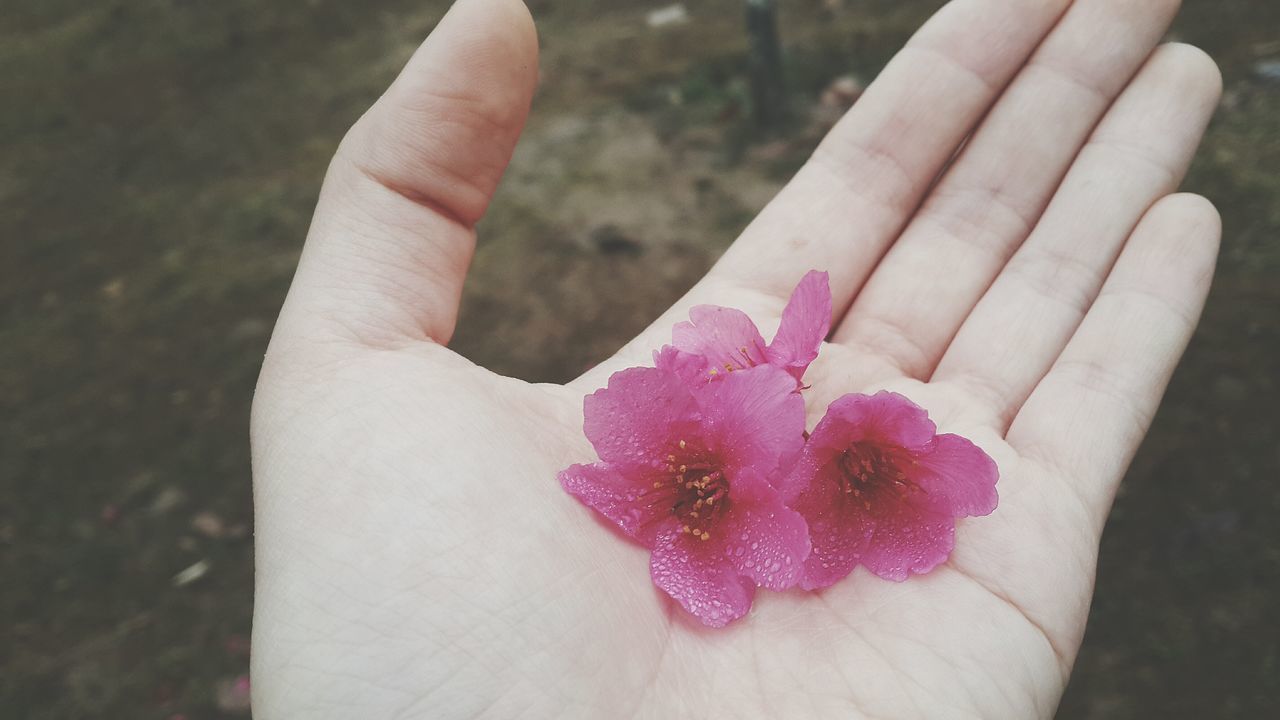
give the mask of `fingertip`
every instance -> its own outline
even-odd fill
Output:
[[[354,126],[343,143],[351,160],[367,174],[400,193],[436,206],[468,227],[482,218],[526,121],[538,80],[538,41],[530,10],[519,0],[457,0],[406,64],[387,92]]]
[[[1205,239],[1212,239],[1216,245],[1221,235],[1222,229],[1222,220],[1221,215],[1214,203],[1204,196],[1195,193],[1181,192],[1165,196],[1153,206],[1152,211],[1167,214],[1171,222],[1183,227],[1185,233],[1198,235]]]
[[[1220,100],[1223,90],[1223,79],[1221,71],[1215,60],[1208,53],[1196,46],[1179,42],[1169,42],[1158,47],[1152,57],[1152,63],[1158,63],[1167,68],[1175,76],[1174,80],[1184,87],[1190,96],[1203,98],[1215,107]]]

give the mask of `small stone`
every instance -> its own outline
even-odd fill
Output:
[[[106,298],[114,300],[121,297],[125,288],[125,283],[123,279],[117,277],[106,283],[101,289],[102,293]]]
[[[170,486],[164,488],[157,493],[152,502],[149,508],[149,512],[153,515],[162,515],[169,512],[184,502],[186,498],[182,490],[176,487]]]
[[[668,26],[685,24],[689,21],[687,10],[683,4],[677,3],[650,11],[646,17],[646,24],[651,28],[659,28]]]
[[[210,571],[210,563],[206,560],[200,560],[177,574],[172,579],[172,585],[175,587],[182,587],[190,584],[204,577]]]
[[[820,101],[823,106],[831,108],[843,110],[852,106],[862,94],[864,90],[862,83],[852,75],[844,75],[833,80],[823,92]]]
[[[1280,58],[1270,58],[1256,63],[1253,67],[1254,74],[1261,80],[1272,83],[1280,84]]]
[[[624,233],[620,228],[611,224],[606,224],[593,229],[590,236],[593,243],[602,254],[609,255],[620,255],[634,257],[643,254],[643,247],[638,241]]]
[[[200,512],[193,517],[191,521],[191,527],[199,534],[212,539],[220,539],[226,535],[226,529],[222,520],[216,515],[210,512]]]

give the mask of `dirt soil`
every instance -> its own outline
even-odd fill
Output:
[[[446,7],[440,0],[258,2],[254,0],[29,0],[7,3],[0,38],[0,454],[0,716],[18,718],[243,718],[252,596],[252,543],[247,421],[251,392],[270,329],[292,273],[327,160],[345,129],[374,100]],[[530,380],[564,381],[606,356],[695,280],[802,161],[834,114],[819,101],[822,89],[843,74],[869,80],[939,2],[935,0],[790,0],[780,4],[796,121],[783,137],[759,137],[747,124],[740,0],[689,2],[690,22],[651,30],[644,21],[650,5],[620,0],[531,0],[543,43],[542,84],[528,133],[482,231],[455,348],[485,366]],[[1280,191],[1280,81],[1265,72],[1280,56],[1280,4],[1270,0],[1187,0],[1174,36],[1207,48],[1224,66],[1227,94],[1186,186],[1217,201],[1227,222],[1221,266],[1203,324],[1118,500],[1103,543],[1098,590],[1085,643],[1059,718],[1251,718],[1271,716],[1280,700],[1280,634],[1275,617],[1280,570]]]

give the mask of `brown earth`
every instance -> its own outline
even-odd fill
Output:
[[[345,128],[374,99],[444,10],[440,0],[256,2],[252,0],[28,0],[7,5],[0,37],[0,349],[0,708],[3,718],[237,717],[235,679],[246,672],[252,588],[250,477],[246,433],[251,392],[268,333],[293,269],[326,162]],[[939,2],[935,0],[797,0],[785,3],[782,21],[797,121],[783,139],[754,136],[745,119],[744,45],[736,0],[690,3],[690,24],[653,30],[643,22],[648,7],[617,0],[532,0],[543,44],[543,81],[529,131],[482,231],[455,349],[495,370],[533,380],[564,380],[607,355],[692,283],[802,160],[831,114],[818,101],[822,89],[842,74],[868,79]],[[1227,93],[1187,187],[1215,199],[1227,221],[1222,262],[1203,325],[1124,487],[1103,543],[1099,587],[1083,652],[1059,717],[1251,718],[1269,716],[1280,701],[1280,637],[1274,617],[1280,583],[1280,387],[1280,175],[1280,84],[1257,73],[1259,63],[1280,58],[1280,5],[1271,0],[1188,0],[1174,35],[1209,49],[1225,67]]]

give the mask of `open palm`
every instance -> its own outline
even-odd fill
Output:
[[[954,0],[923,28],[702,282],[631,345],[568,386],[531,385],[484,371],[446,349],[479,221],[521,131],[536,80],[536,38],[520,0],[459,0],[384,97],[353,127],[332,164],[295,282],[277,325],[255,401],[253,431],[258,563],[253,672],[255,714],[261,718],[542,717],[1050,717],[1065,685],[1087,619],[1099,538],[1117,486],[1197,320],[1214,266],[1220,224],[1205,199],[1174,193],[1217,100],[1221,82],[1211,60],[1185,45],[1154,48],[1176,9],[1174,0]],[[807,376],[811,428],[829,401],[846,393],[894,389],[927,408],[942,430],[970,436],[999,463],[1001,506],[991,517],[960,522],[956,552],[943,567],[899,585],[860,571],[823,593],[762,593],[751,615],[723,630],[705,630],[651,586],[644,549],[623,541],[557,486],[557,470],[595,457],[582,435],[582,398],[622,367],[644,363],[695,303],[739,306],[770,332],[793,284],[813,267],[830,272],[835,304],[832,338]]]

